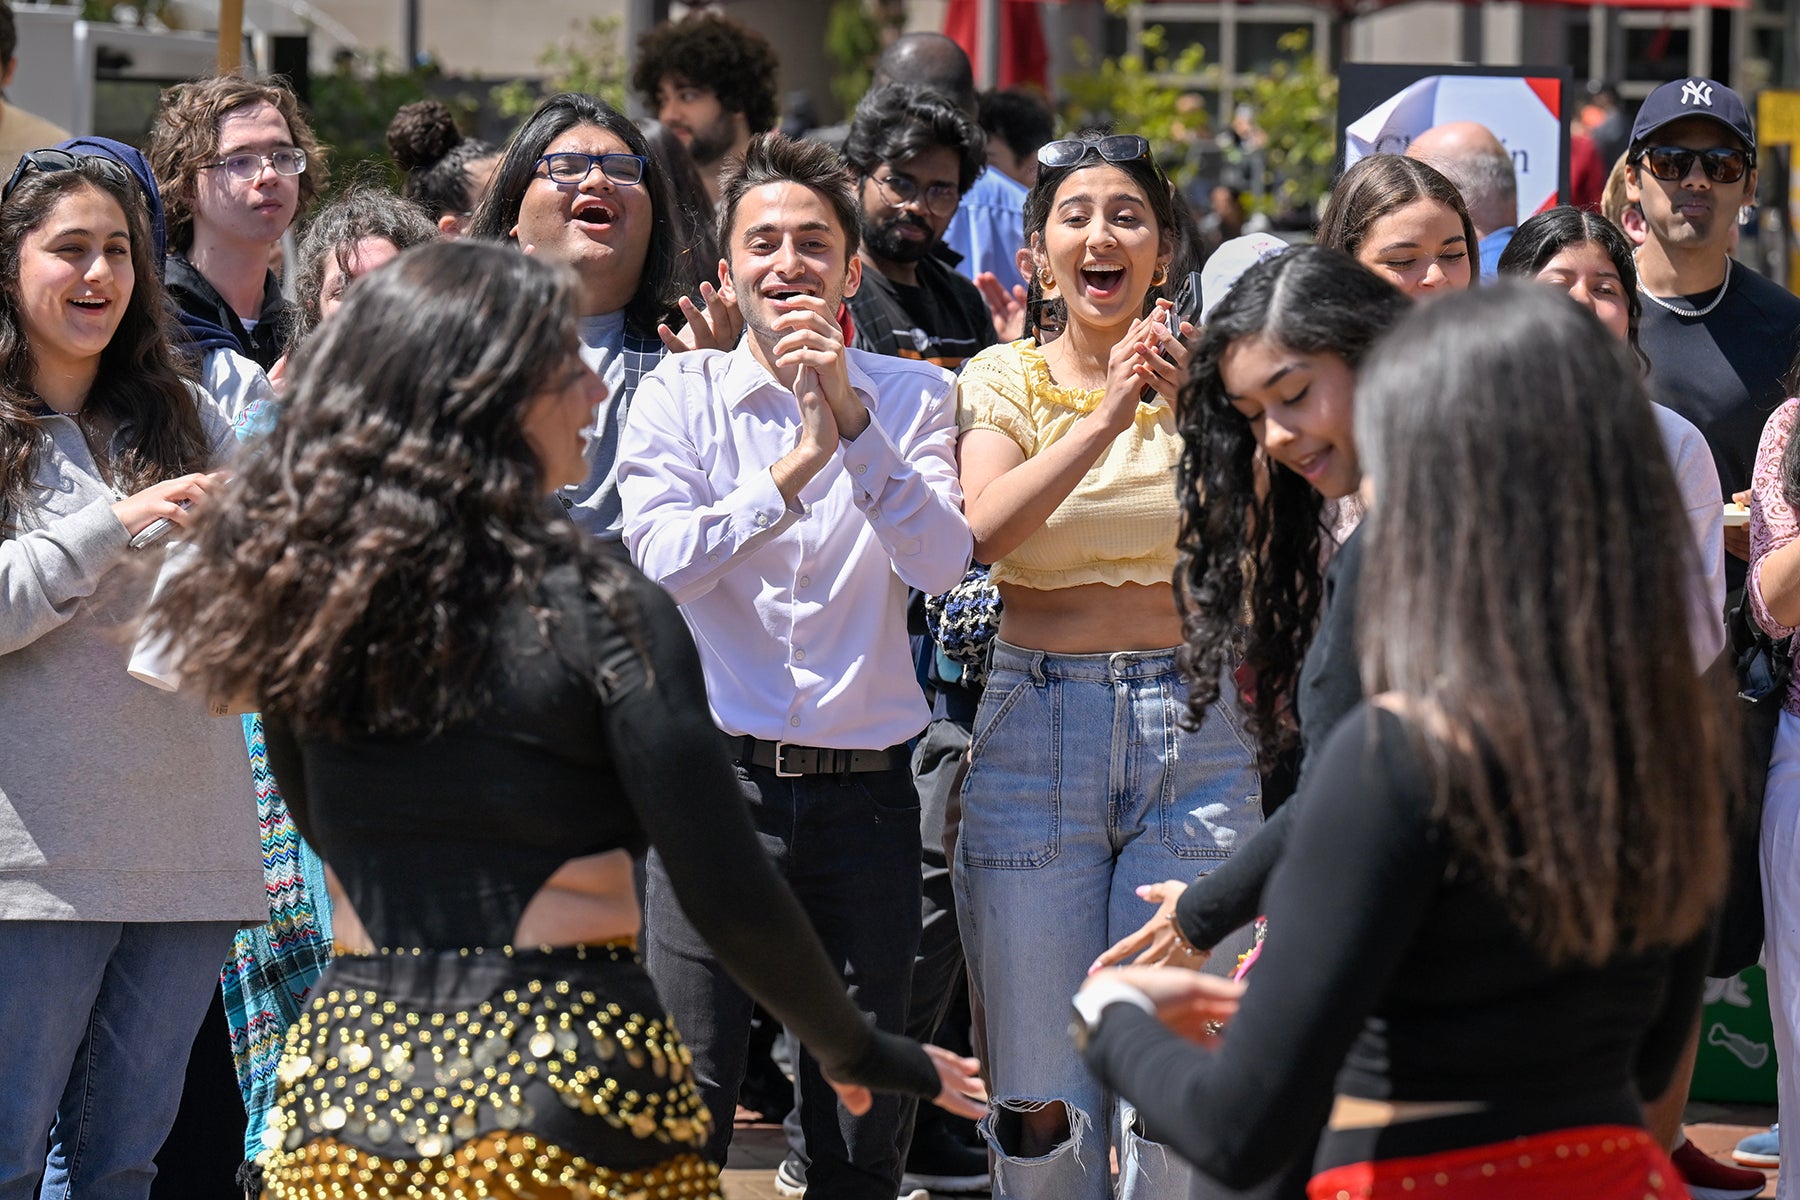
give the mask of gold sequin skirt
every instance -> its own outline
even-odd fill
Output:
[[[338,957],[313,990],[313,1000],[291,1030],[279,1071],[279,1092],[263,1133],[265,1193],[274,1200],[372,1200],[377,1197],[522,1197],[593,1200],[718,1200],[718,1169],[703,1157],[711,1120],[690,1075],[691,1059],[630,944],[532,950],[395,950]]]

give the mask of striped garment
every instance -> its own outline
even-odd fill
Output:
[[[231,1049],[247,1115],[245,1160],[253,1160],[263,1149],[264,1124],[279,1084],[275,1074],[289,1027],[299,1015],[309,991],[332,958],[331,914],[322,861],[300,836],[268,765],[262,722],[258,714],[246,714],[241,720],[256,799],[270,920],[265,925],[238,931],[231,955],[220,975]],[[232,424],[240,440],[252,439],[273,426],[275,406],[257,403],[246,408]]]
[[[243,728],[254,780],[270,916],[268,924],[239,931],[221,977],[232,1054],[247,1113],[245,1158],[252,1159],[262,1150],[265,1119],[277,1091],[276,1070],[289,1026],[301,1011],[309,990],[331,960],[330,908],[320,859],[300,837],[267,765],[262,723],[257,714],[243,716]]]

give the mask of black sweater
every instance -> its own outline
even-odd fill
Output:
[[[1549,965],[1523,935],[1479,872],[1456,862],[1434,809],[1434,797],[1401,720],[1384,710],[1361,706],[1345,716],[1320,752],[1307,786],[1318,791],[1302,810],[1266,891],[1271,931],[1238,1012],[1215,1051],[1186,1042],[1133,1005],[1107,1006],[1086,1057],[1092,1069],[1143,1113],[1154,1136],[1227,1185],[1245,1187],[1302,1152],[1324,1122],[1334,1094],[1394,1101],[1471,1101],[1489,1106],[1479,1122],[1419,1123],[1407,1154],[1502,1139],[1552,1128],[1591,1123],[1641,1123],[1639,1099],[1665,1089],[1698,1003],[1709,944],[1706,933],[1681,946],[1594,965]],[[1344,1161],[1333,1141],[1353,1135],[1327,1134],[1320,1159]]]
[[[929,1097],[940,1091],[935,1069],[918,1044],[875,1031],[855,1008],[801,909],[758,845],[720,734],[710,721],[700,662],[689,631],[668,595],[631,568],[627,597],[645,653],[588,592],[572,564],[548,571],[535,606],[515,603],[498,620],[493,658],[481,683],[484,704],[476,720],[431,738],[297,739],[275,721],[265,722],[270,766],[303,835],[335,871],[370,937],[380,946],[440,949],[510,945],[519,917],[540,886],[567,860],[616,848],[660,850],[683,910],[735,979],[799,1036],[834,1078]],[[552,621],[548,643],[538,629],[544,613]]]

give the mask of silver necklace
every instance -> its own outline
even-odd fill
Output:
[[[1684,317],[1700,317],[1710,314],[1721,303],[1728,291],[1733,267],[1733,259],[1728,255],[1726,259],[1726,268],[1724,280],[1713,300],[1703,308],[1693,309],[1680,308],[1647,290],[1640,276],[1637,283],[1638,290],[1647,299],[1666,310]]]

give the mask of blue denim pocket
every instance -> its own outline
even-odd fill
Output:
[[[1056,770],[1061,742],[1057,680],[1036,681],[1027,672],[996,671],[990,678],[977,715],[969,768],[963,784],[959,852],[969,865],[1013,869],[1031,869],[1043,866],[1057,857],[1060,808],[1060,779]]]
[[[1162,744],[1164,759],[1163,785],[1158,817],[1160,837],[1167,851],[1185,860],[1223,859],[1262,825],[1261,778],[1232,693],[1226,692],[1209,710],[1199,730],[1186,730],[1180,723],[1186,709],[1185,689],[1172,679],[1165,683],[1162,697],[1164,717]]]

